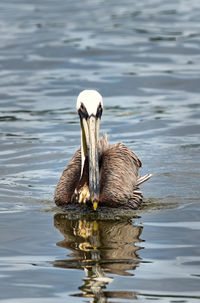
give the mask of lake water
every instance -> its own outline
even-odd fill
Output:
[[[76,1],[51,0],[41,1],[10,0],[0,2],[0,202],[0,300],[5,303],[70,302],[200,302],[200,83],[200,5],[198,0],[163,1],[159,0],[145,1],[92,0]],[[76,98],[79,92],[87,88],[97,89],[104,96],[104,110],[101,127],[101,132],[107,132],[111,143],[121,141],[132,149],[143,162],[142,174],[153,173],[154,177],[141,187],[146,201],[143,207],[128,217],[121,217],[111,213],[109,217],[82,214],[73,212],[65,213],[53,204],[53,192],[61,173],[80,144],[80,133],[79,120],[75,108]]]

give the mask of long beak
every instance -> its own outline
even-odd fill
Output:
[[[98,118],[93,115],[87,118],[87,121],[84,117],[81,122],[82,130],[82,139],[83,151],[85,155],[86,149],[87,151],[89,166],[89,184],[90,198],[93,205],[94,210],[96,210],[98,205],[100,192],[99,179],[99,169],[98,148],[99,129],[100,123],[100,118]]]

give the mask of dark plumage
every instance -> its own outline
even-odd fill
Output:
[[[109,144],[106,134],[100,139],[98,139],[98,160],[99,180],[98,180],[100,189],[99,192],[98,201],[100,205],[112,207],[119,207],[137,209],[142,201],[142,194],[140,191],[138,186],[150,178],[151,174],[146,175],[142,177],[138,175],[138,171],[142,164],[136,155],[126,146],[121,143],[113,144]],[[69,203],[84,203],[90,200],[91,194],[90,178],[89,177],[90,172],[89,168],[90,166],[88,158],[88,152],[85,156],[83,169],[81,174],[81,165],[82,161],[81,148],[75,154],[66,169],[64,170],[56,188],[54,199],[56,204],[60,206]]]
[[[137,209],[143,198],[138,186],[150,178],[150,174],[146,175],[143,177],[138,176],[138,171],[142,164],[136,155],[128,147],[121,143],[113,144],[109,144],[106,136],[105,136],[99,140],[99,157],[100,179],[100,205],[103,205],[111,207],[116,207],[121,206],[128,208]],[[77,201],[77,194],[75,194],[75,189],[78,193],[78,189],[86,183],[88,184],[89,177],[88,170],[88,163],[87,158],[85,165],[82,179],[80,181],[81,167],[81,150],[79,149],[72,158],[67,168],[64,170],[56,188],[54,197],[56,205],[64,205],[68,203],[73,203]]]

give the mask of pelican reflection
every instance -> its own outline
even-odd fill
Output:
[[[134,226],[131,221],[101,220],[98,221],[85,218],[73,220],[66,218],[65,214],[56,214],[54,217],[54,224],[64,237],[64,239],[56,244],[59,246],[70,250],[73,252],[67,256],[71,257],[63,260],[57,260],[53,262],[54,267],[81,269],[85,271],[85,276],[83,279],[83,285],[79,287],[81,293],[75,294],[73,295],[93,298],[91,302],[107,302],[107,298],[135,298],[136,296],[135,292],[123,291],[106,291],[106,285],[110,284],[113,280],[113,277],[109,274],[128,275],[134,275],[129,272],[133,270],[139,265],[140,261],[138,250],[142,248],[135,243],[141,242],[140,236],[142,232],[142,226]]]

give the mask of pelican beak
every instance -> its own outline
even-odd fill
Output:
[[[100,122],[100,118],[97,117],[93,115],[90,116],[82,119],[82,137],[83,143],[85,140],[85,146],[84,150],[88,150],[87,151],[89,166],[89,184],[90,198],[93,205],[94,210],[96,210],[98,205],[100,193],[99,176],[99,168],[98,147],[99,130]]]

